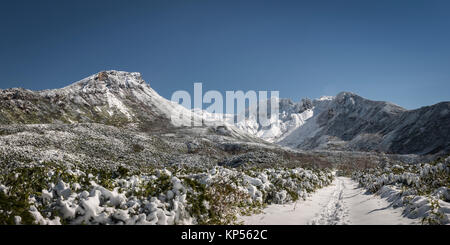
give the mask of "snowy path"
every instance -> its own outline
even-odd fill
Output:
[[[393,209],[387,201],[375,195],[365,194],[365,190],[357,187],[357,183],[349,178],[343,177],[337,177],[332,185],[319,190],[305,201],[299,201],[295,203],[286,205],[271,205],[265,209],[262,214],[242,217],[240,218],[245,224],[254,225],[299,225],[316,224],[323,225],[328,224],[333,225],[344,224],[367,225],[377,225],[416,224],[420,224],[419,220],[406,218],[401,215],[402,208]]]

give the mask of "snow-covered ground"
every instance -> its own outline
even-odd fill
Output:
[[[240,217],[244,224],[253,225],[308,225],[312,224],[325,225],[329,224],[334,225],[340,224],[359,225],[393,225],[420,224],[420,219],[413,219],[402,217],[402,208],[394,209],[390,203],[376,195],[368,194],[364,188],[359,188],[358,183],[347,177],[337,177],[332,185],[321,189],[314,193],[305,201],[301,200],[297,202],[285,205],[270,205],[260,214]]]
[[[273,203],[282,204],[305,198],[314,191],[332,183],[334,177],[331,170],[325,169],[282,168],[243,170],[222,167],[204,168],[174,167],[161,169],[157,168],[148,168],[146,174],[142,171],[131,171],[123,166],[111,171],[105,170],[61,166],[57,165],[44,164],[40,166],[26,166],[19,168],[8,174],[0,175],[0,224],[29,224],[52,225],[66,224],[115,225],[179,225],[202,224],[236,224],[236,215],[256,213],[266,204]]]

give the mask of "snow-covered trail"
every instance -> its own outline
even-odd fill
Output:
[[[420,224],[420,220],[411,219],[403,217],[401,208],[393,209],[389,202],[375,195],[367,194],[364,189],[358,188],[358,184],[349,178],[345,177],[337,177],[333,183],[329,186],[319,190],[306,200],[286,205],[270,205],[260,214],[240,218],[245,224],[252,225],[321,225],[334,225],[343,224],[366,225],[377,225]]]

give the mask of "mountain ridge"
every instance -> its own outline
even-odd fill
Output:
[[[258,120],[259,115],[251,115],[245,120],[234,125],[223,120],[215,122],[236,138],[259,138],[279,145],[301,150],[372,151],[390,153],[413,154],[448,154],[450,150],[450,102],[444,102],[412,110],[408,110],[390,102],[369,100],[351,92],[342,92],[334,96],[324,96],[318,99],[303,99],[298,102],[287,99],[279,99],[280,116],[278,123],[264,128]],[[140,73],[111,70],[95,74],[62,88],[35,91],[19,88],[0,90],[0,124],[48,124],[97,123],[121,127],[128,124],[139,124],[144,131],[165,132],[175,128],[172,115],[176,113],[191,113],[192,111],[162,97],[145,82]],[[189,124],[193,120],[207,120],[203,116],[187,119]]]
[[[280,99],[280,119],[277,125],[267,128],[261,126],[254,120],[255,116],[239,124],[239,128],[261,135],[269,136],[270,141],[281,145],[303,150],[335,150],[368,151],[408,154],[448,154],[450,150],[449,144],[450,140],[450,102],[442,102],[412,110],[408,110],[392,103],[383,101],[372,101],[350,92],[342,92],[335,96],[312,100],[304,99],[296,103],[290,100]],[[299,117],[304,120],[298,123]],[[304,108],[302,111],[297,108]]]

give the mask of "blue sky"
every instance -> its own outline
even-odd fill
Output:
[[[172,1],[65,0],[51,1],[3,0],[0,5],[0,88],[21,87],[32,89],[44,89],[62,87],[99,71],[112,69],[141,72],[154,89],[168,99],[176,89],[192,91],[194,82],[203,82],[204,90],[279,90],[281,97],[291,98],[296,101],[304,97],[315,98],[325,95],[335,95],[342,91],[351,91],[369,99],[390,101],[409,109],[450,100],[450,1],[416,0],[292,1],[246,1],[222,0],[196,1],[192,0]]]

